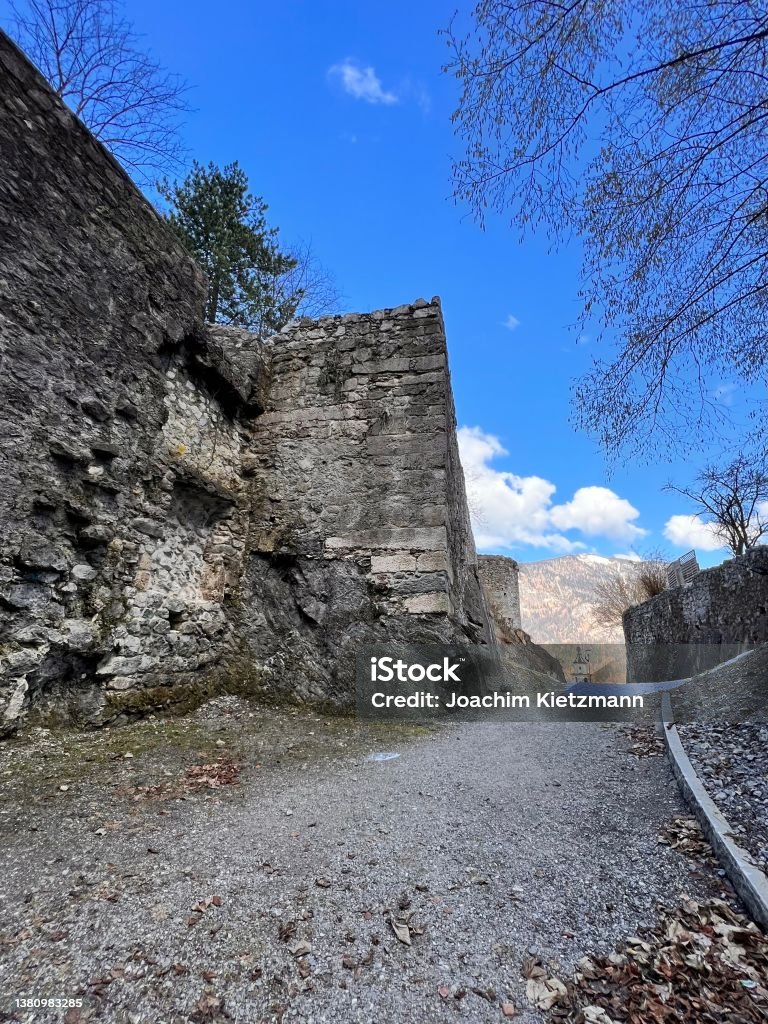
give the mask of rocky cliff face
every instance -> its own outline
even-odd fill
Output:
[[[0,420],[0,733],[11,733],[29,711],[55,711],[82,723],[97,724],[214,689],[267,685],[305,697],[344,699],[349,692],[354,652],[364,643],[399,639],[484,642],[492,639],[468,521],[439,302],[420,302],[377,313],[298,323],[268,342],[201,322],[205,285],[199,271],[123,172],[52,93],[23,55],[0,33]]]

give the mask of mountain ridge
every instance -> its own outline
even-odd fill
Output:
[[[595,619],[595,612],[598,602],[597,587],[608,578],[618,575],[629,576],[638,574],[643,563],[639,560],[609,557],[587,553],[578,553],[519,564],[520,609],[522,627],[537,644],[623,643],[624,639],[621,624],[610,627],[599,626]]]

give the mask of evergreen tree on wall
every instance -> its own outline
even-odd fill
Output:
[[[304,296],[303,288],[295,284],[296,259],[279,247],[277,228],[268,226],[266,219],[267,204],[262,199],[249,193],[247,174],[234,162],[221,168],[210,162],[207,167],[194,161],[191,171],[182,181],[172,184],[164,181],[158,189],[169,205],[168,220],[181,240],[202,266],[208,278],[209,290],[205,313],[207,321],[245,327],[262,336],[276,332],[294,316]]]

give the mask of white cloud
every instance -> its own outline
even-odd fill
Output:
[[[552,523],[561,530],[576,529],[589,536],[603,536],[616,540],[637,540],[648,532],[636,526],[631,521],[638,518],[640,512],[628,501],[620,497],[610,489],[599,486],[586,486],[578,489],[570,502],[552,508],[550,514]]]
[[[670,542],[679,547],[688,549],[692,548],[704,551],[715,551],[723,549],[727,546],[718,534],[713,524],[704,522],[695,515],[674,515],[667,520],[664,529],[664,535]]]
[[[511,331],[513,331],[520,326],[520,321],[513,314],[509,314],[507,318],[504,322],[504,326]]]
[[[432,107],[432,101],[429,91],[420,83],[416,83],[413,87],[413,93],[417,104],[422,113],[426,116],[430,114]]]
[[[372,66],[362,67],[350,57],[341,63],[330,67],[328,75],[339,80],[343,89],[348,95],[368,103],[389,105],[397,103],[399,99],[395,93],[384,89],[382,83]]]
[[[550,482],[538,476],[521,477],[509,472],[495,469],[490,464],[494,458],[508,454],[497,437],[486,433],[480,427],[464,427],[458,430],[459,449],[465,474],[476,543],[481,550],[523,544],[546,548],[558,553],[566,553],[586,549],[585,543],[565,535],[563,531],[574,530],[590,536],[602,535],[618,540],[633,540],[646,533],[631,522],[640,514],[629,502],[604,487],[586,487],[578,489],[570,502],[558,506],[551,503],[557,487]]]
[[[632,551],[627,553],[615,553],[612,557],[615,559],[626,560],[635,562],[639,562],[643,561],[642,556],[636,552]]]

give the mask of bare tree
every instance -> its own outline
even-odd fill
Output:
[[[285,252],[288,262],[286,269],[263,280],[265,306],[281,311],[281,319],[277,324],[266,319],[263,323],[253,322],[250,328],[262,336],[267,336],[291,320],[302,317],[315,318],[339,313],[343,307],[343,297],[332,274],[317,258],[310,244],[302,243],[292,246],[287,246]]]
[[[664,489],[681,494],[691,500],[697,508],[695,515],[704,522],[713,524],[715,531],[730,548],[734,555],[740,555],[757,544],[768,532],[768,467],[765,458],[757,463],[741,455],[724,467],[709,465],[697,476],[695,485],[687,488],[668,483]]]
[[[187,86],[175,75],[169,73],[141,49],[140,40],[129,23],[121,18],[114,0],[27,0],[22,4],[12,4],[13,15],[12,34],[56,92],[98,139],[104,143],[140,185],[152,184],[158,175],[176,166],[184,155],[179,136],[180,116],[187,108],[184,97]]]
[[[596,601],[593,612],[595,623],[600,627],[608,629],[621,624],[623,614],[629,607],[642,603],[647,598],[637,576],[617,573],[601,581],[595,588],[595,595]]]
[[[670,560],[660,552],[652,552],[645,555],[639,567],[638,576],[645,600],[649,599],[664,591],[667,587],[667,566]]]
[[[455,166],[455,195],[468,203],[481,222],[492,211],[508,216],[522,232],[541,226],[556,240],[568,241],[574,231],[584,239],[583,319],[592,332],[603,326],[604,339],[617,346],[577,384],[574,417],[614,455],[630,443],[647,455],[656,447],[685,447],[696,429],[704,438],[726,416],[710,395],[715,382],[765,380],[768,369],[768,159],[764,136],[768,111],[768,8],[756,0],[566,0],[477,0],[466,32],[458,19],[447,33],[454,56],[448,68],[458,79],[462,94],[453,120],[466,152]]]
[[[629,567],[622,567],[599,583],[595,589],[594,621],[598,627],[608,631],[621,624],[623,615],[628,608],[646,601],[665,590],[667,585],[666,576],[666,567],[669,561],[665,554],[659,550],[651,550],[640,556],[641,560]]]
[[[301,243],[287,248],[287,254],[294,261],[294,265],[277,279],[276,285],[285,296],[292,296],[296,304],[293,316],[315,318],[340,313],[344,304],[344,297],[340,290],[332,273],[318,260],[310,243]]]

